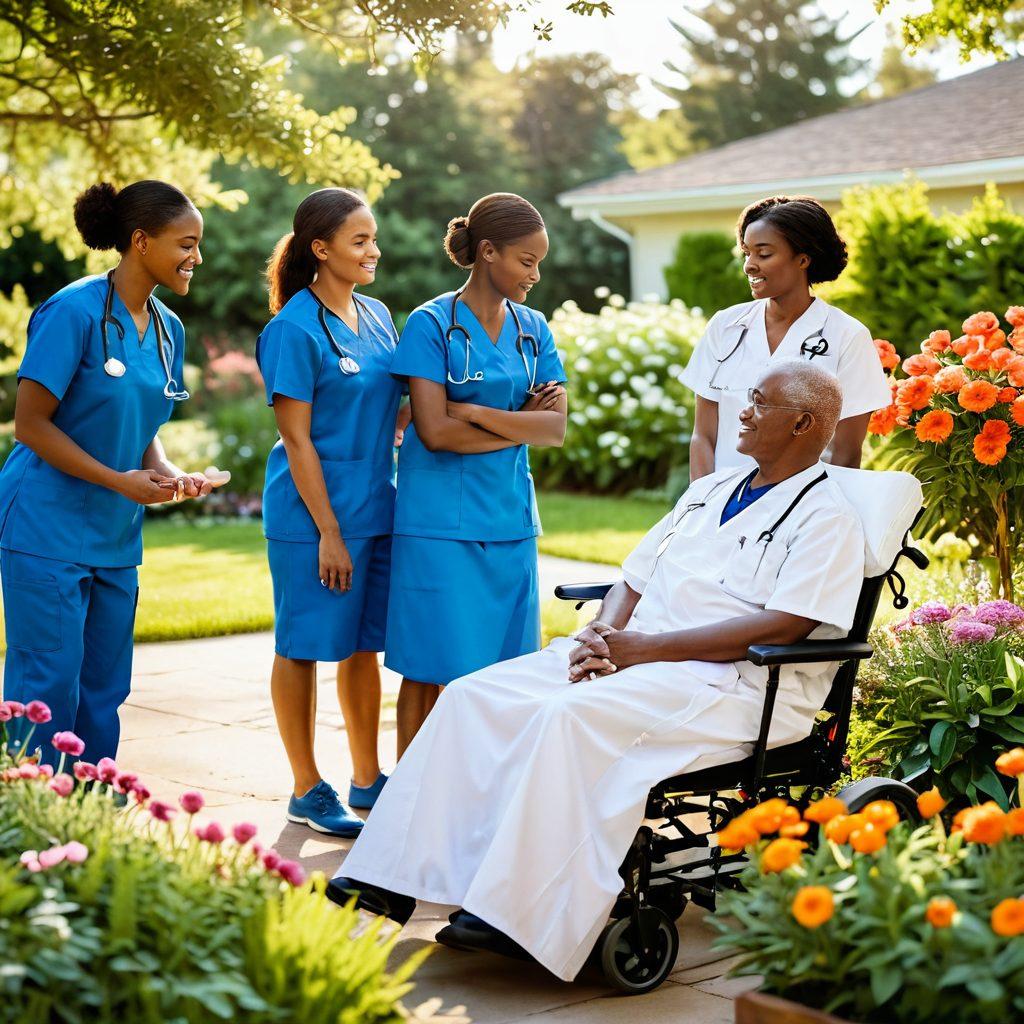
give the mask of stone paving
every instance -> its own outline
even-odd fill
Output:
[[[260,840],[311,870],[334,874],[350,842],[322,837],[284,819],[291,776],[276,731],[267,683],[273,654],[273,635],[265,633],[137,646],[132,695],[122,714],[122,739],[118,763],[140,774],[155,796],[172,802],[185,789],[199,789],[208,801],[201,818],[228,825],[245,819],[259,826]],[[681,948],[675,971],[667,984],[649,996],[626,998],[611,994],[595,976],[566,985],[537,966],[487,955],[459,952],[438,946],[417,974],[417,985],[405,1003],[437,1021],[472,1021],[478,1024],[577,1024],[605,1024],[685,1021],[689,1024],[726,1024],[733,1020],[732,997],[753,986],[749,979],[725,979],[730,963],[711,947],[713,933],[700,909],[690,906],[680,922]],[[333,665],[321,665],[316,743],[320,770],[345,795],[350,769],[342,719],[335,698]],[[432,941],[451,908],[422,903],[398,942],[394,957],[401,958]],[[550,594],[555,583],[609,579],[610,567],[543,557],[541,576],[542,594]],[[400,680],[385,669],[381,752],[386,771],[394,760],[394,700]]]

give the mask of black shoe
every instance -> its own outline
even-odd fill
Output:
[[[533,957],[521,946],[512,939],[477,916],[460,909],[452,914],[449,919],[451,923],[439,931],[436,937],[436,941],[452,948],[469,951],[484,951],[526,961],[534,961]]]
[[[326,897],[339,905],[346,906],[356,896],[356,907],[379,916],[385,916],[401,925],[405,925],[411,917],[416,907],[416,900],[409,896],[394,892],[346,877],[336,877],[329,882],[326,889]]]

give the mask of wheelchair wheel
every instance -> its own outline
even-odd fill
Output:
[[[846,786],[836,795],[846,803],[850,813],[855,813],[860,811],[871,802],[879,800],[887,800],[893,802],[903,819],[915,823],[920,822],[920,816],[917,806],[917,792],[904,782],[887,778],[865,778]]]
[[[641,933],[646,937],[646,949],[641,948],[628,916],[609,923],[601,934],[595,951],[605,979],[613,987],[626,994],[637,995],[652,991],[664,982],[674,967],[679,947],[679,936],[674,923],[663,911],[655,907],[647,906],[639,911]]]

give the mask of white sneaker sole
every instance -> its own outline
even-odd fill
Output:
[[[322,834],[328,835],[339,838],[353,838],[361,831],[361,827],[353,833],[348,835],[344,835],[321,826],[313,821],[312,819],[300,817],[287,813],[286,817],[289,822],[304,825]]]

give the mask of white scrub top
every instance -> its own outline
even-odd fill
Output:
[[[718,430],[715,454],[715,470],[734,466],[751,468],[754,460],[736,450],[739,430],[739,415],[747,403],[746,394],[774,359],[805,358],[837,376],[844,395],[840,420],[871,412],[891,404],[891,392],[868,329],[854,318],[816,297],[805,312],[795,321],[773,354],[768,346],[765,316],[768,300],[761,299],[732,306],[713,315],[680,380],[700,397],[718,403]],[[822,337],[828,343],[823,352]],[[745,326],[746,333],[737,348]]]

